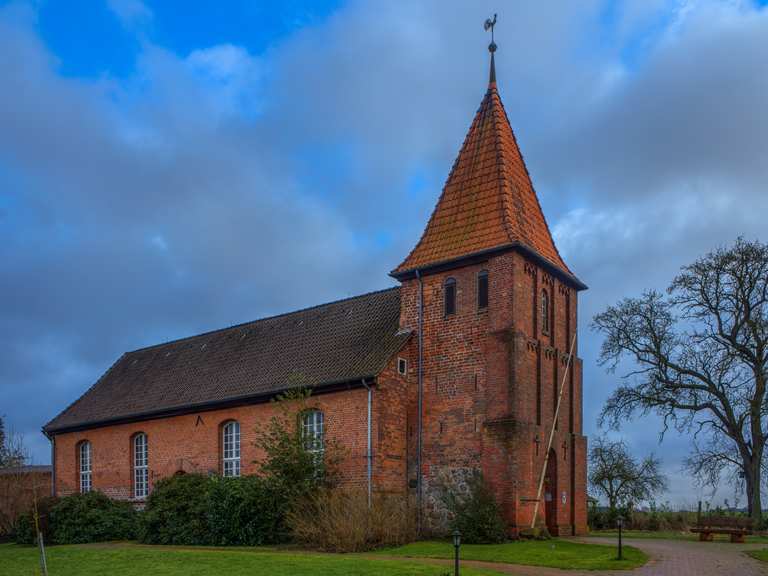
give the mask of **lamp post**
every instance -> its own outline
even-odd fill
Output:
[[[461,534],[459,530],[455,529],[452,534],[454,549],[455,555],[454,553],[455,565],[454,576],[459,576],[459,552],[461,541]]]
[[[622,515],[617,518],[618,534],[618,559],[621,560],[623,559],[622,550],[622,537],[623,519]]]

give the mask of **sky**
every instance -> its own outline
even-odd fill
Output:
[[[487,85],[487,36],[481,24],[495,12],[498,86],[558,246],[571,269],[591,288],[579,297],[581,352],[584,362],[585,432],[598,435],[597,415],[619,379],[596,364],[601,338],[589,330],[590,319],[608,305],[649,288],[664,289],[682,265],[738,236],[767,241],[768,183],[768,11],[765,0],[573,0],[521,2],[475,0],[212,2],[117,0],[0,0],[0,353],[0,413],[26,440],[37,464],[51,460],[41,426],[76,399],[126,350],[393,285],[388,274],[418,240]],[[680,469],[691,442],[671,431],[659,445],[660,421],[650,417],[628,422],[618,433],[637,455],[656,453],[670,477],[669,501],[689,505],[710,493],[692,483]],[[722,488],[716,498],[733,498],[732,488]]]

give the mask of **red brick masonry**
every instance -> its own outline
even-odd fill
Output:
[[[586,440],[582,431],[582,365],[575,346],[569,368],[569,349],[577,328],[578,291],[586,287],[571,273],[555,246],[494,82],[491,83],[422,239],[392,275],[401,281],[399,333],[395,328],[398,302],[394,302],[385,334],[367,338],[373,349],[382,352],[373,387],[371,429],[372,489],[402,494],[421,502],[427,528],[441,528],[445,517],[439,495],[444,482],[462,483],[476,468],[482,470],[502,507],[510,534],[516,534],[532,524],[539,477],[544,466],[550,429],[557,425],[538,519],[557,535],[586,532]],[[242,473],[254,473],[259,455],[253,444],[255,427],[268,421],[276,407],[263,403],[54,434],[56,491],[61,495],[77,490],[77,445],[87,439],[92,445],[93,487],[117,498],[132,498],[131,440],[138,431],[148,435],[150,483],[179,472],[219,473],[221,425],[232,418],[241,423]],[[363,485],[368,481],[368,389],[360,387],[312,396],[311,401],[325,413],[326,438],[338,440],[347,450],[342,466],[344,482]],[[201,366],[210,375],[194,385],[174,372],[192,392],[210,384],[225,386],[231,381],[225,374],[243,375],[241,359],[235,352],[218,363]],[[293,370],[298,359],[313,350],[314,371],[338,364],[339,331],[322,349],[303,344],[281,362]],[[161,398],[169,394],[152,377],[128,379]],[[478,308],[478,275],[482,270],[488,277],[488,307]],[[445,315],[446,280],[455,281],[456,311]],[[422,383],[423,407],[419,413],[419,339],[423,345]],[[558,392],[564,380],[564,394],[557,423],[553,422]],[[261,359],[241,387],[263,374]],[[407,375],[398,374],[399,358],[407,360]],[[123,397],[121,407],[134,407],[135,397]],[[422,430],[421,465],[419,469],[419,423]],[[357,341],[345,342],[346,350],[357,350]],[[377,304],[362,314],[385,309]],[[337,312],[346,317],[346,309],[336,305]],[[271,342],[268,332],[259,342]],[[281,350],[269,353],[269,363]]]

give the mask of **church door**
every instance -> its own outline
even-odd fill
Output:
[[[550,534],[557,536],[557,459],[554,450],[550,450],[547,465],[545,477],[544,487],[545,521]]]

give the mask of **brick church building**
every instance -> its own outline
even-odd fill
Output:
[[[341,469],[344,482],[373,491],[410,496],[426,529],[440,524],[440,482],[457,481],[480,469],[501,506],[511,536],[532,525],[533,514],[555,534],[583,533],[586,529],[586,439],[582,432],[582,367],[576,343],[578,292],[586,288],[573,274],[557,251],[497,89],[492,43],[490,83],[421,239],[392,274],[400,286],[124,353],[90,389],[43,428],[52,443],[55,495],[98,490],[112,497],[142,502],[158,479],[182,472],[216,473],[228,476],[255,473],[260,454],[254,445],[256,424],[266,422],[276,408],[269,400],[293,387],[310,388],[313,408],[301,415],[302,431],[317,450],[332,438],[346,447]]]

